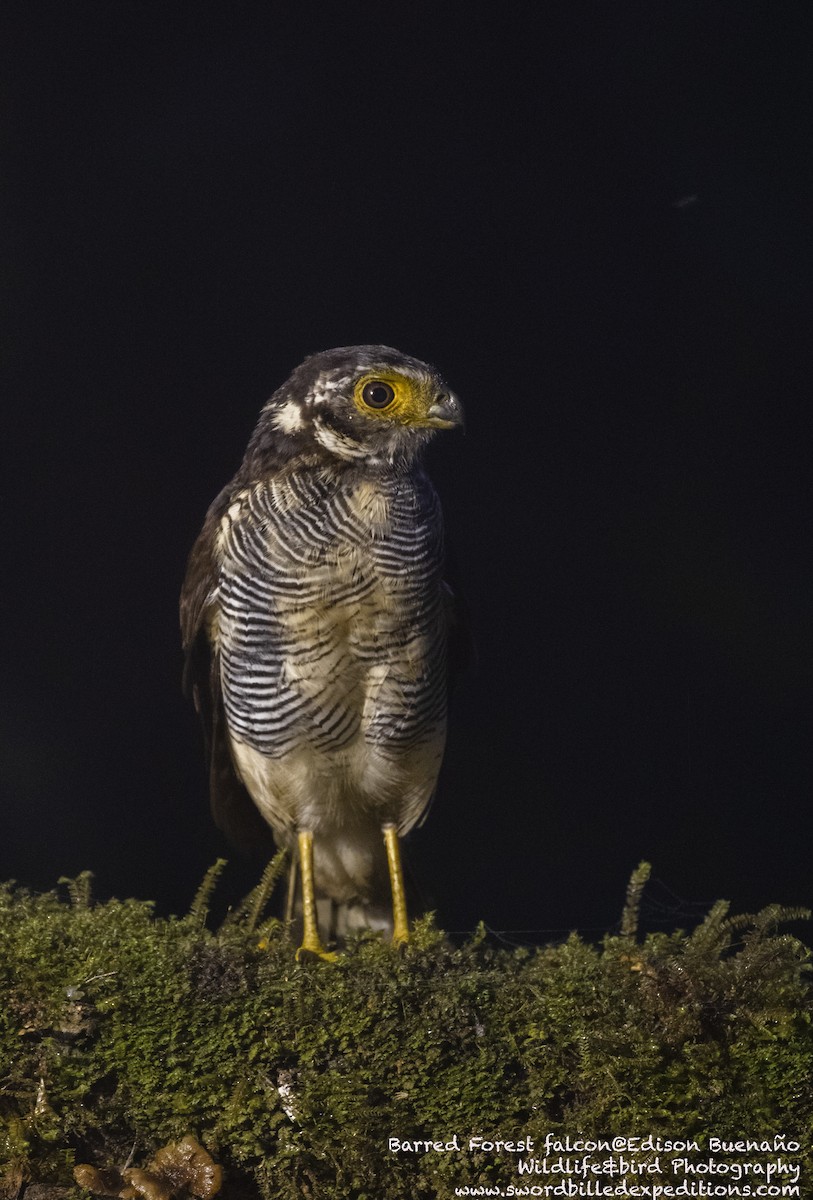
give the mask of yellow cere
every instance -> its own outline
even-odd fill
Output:
[[[452,423],[428,416],[430,407],[435,403],[440,389],[438,381],[428,377],[407,376],[391,371],[384,370],[366,374],[357,380],[354,389],[354,401],[357,409],[367,417],[376,417],[404,425],[435,428],[446,427]],[[386,384],[394,390],[393,400],[384,407],[372,406],[365,401],[363,393],[368,384]]]

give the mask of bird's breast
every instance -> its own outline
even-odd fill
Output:
[[[218,636],[224,697],[232,735],[268,757],[279,758],[305,745],[313,753],[337,754],[359,744],[358,760],[373,746],[381,753],[396,755],[432,738],[445,719],[445,628],[440,581],[442,534],[432,488],[359,477],[343,486],[315,475],[249,488],[235,498],[221,526]]]

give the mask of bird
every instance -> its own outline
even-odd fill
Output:
[[[209,766],[210,801],[215,822],[237,846],[259,845],[269,829],[277,845],[290,851],[300,875],[302,935],[298,953],[332,959],[320,929],[317,899],[369,912],[383,893],[394,944],[407,943],[410,932],[399,841],[424,817],[437,785],[446,737],[449,658],[461,620],[459,600],[446,578],[443,523],[439,499],[423,465],[424,449],[437,432],[463,426],[463,406],[432,365],[385,345],[362,345],[330,349],[307,357],[265,403],[237,474],[212,502],[189,557],[180,603],[185,685],[203,722]]]

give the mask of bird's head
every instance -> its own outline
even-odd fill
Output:
[[[387,346],[357,346],[332,349],[308,357],[266,403],[250,448],[259,453],[272,451],[275,459],[301,457],[388,464],[412,461],[435,431],[463,425],[462,405],[432,366]]]

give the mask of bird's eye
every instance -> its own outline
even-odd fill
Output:
[[[365,385],[362,392],[362,399],[368,407],[380,410],[389,406],[394,399],[395,395],[393,387],[384,381],[372,380]]]

